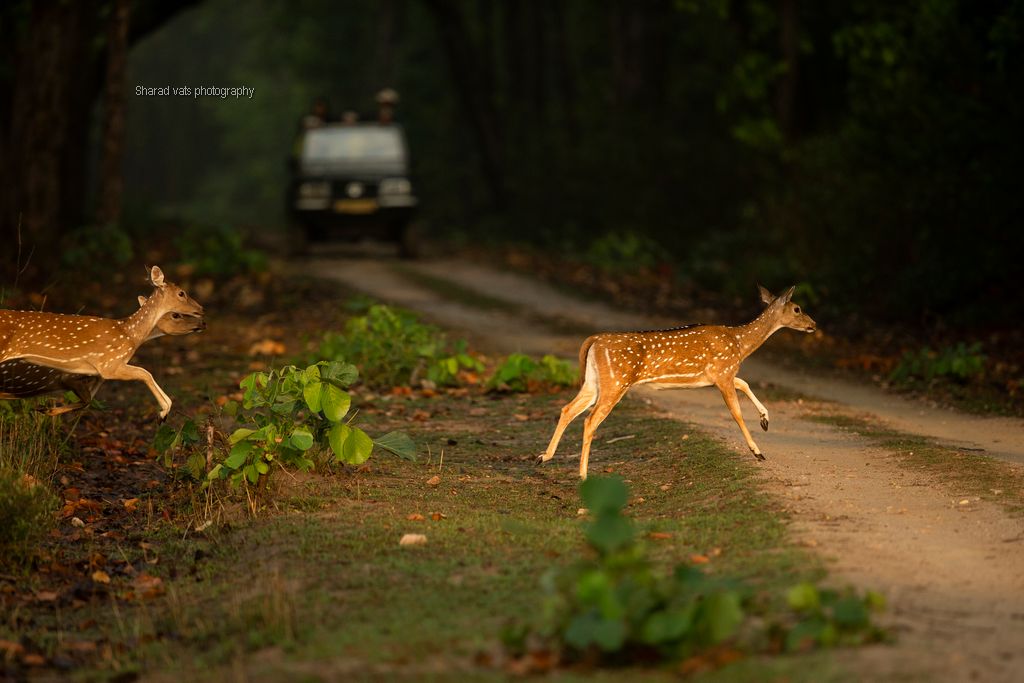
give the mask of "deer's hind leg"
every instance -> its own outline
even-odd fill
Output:
[[[562,408],[558,424],[546,450],[544,454],[538,456],[539,462],[546,462],[553,457],[564,431],[573,420],[598,400],[599,390],[596,367],[592,358],[592,349],[588,352],[585,376],[581,387],[576,397]]]
[[[586,419],[584,429],[580,463],[580,479],[587,479],[587,474],[590,449],[594,434],[597,428],[604,420],[625,394],[629,387],[622,387],[602,394],[599,398],[596,405]]]
[[[720,379],[716,384],[722,394],[726,404],[731,414],[741,430],[749,448],[755,457],[759,460],[765,459],[757,445],[752,438],[749,431],[744,423],[737,395],[733,377]]]

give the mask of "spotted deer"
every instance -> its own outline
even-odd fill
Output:
[[[714,385],[719,389],[729,410],[739,427],[753,455],[761,461],[764,457],[743,421],[736,390],[743,391],[759,411],[761,428],[767,432],[769,420],[768,411],[752,392],[747,382],[736,376],[741,362],[758,348],[775,332],[784,327],[810,333],[816,329],[816,323],[791,300],[795,287],[776,297],[759,285],[760,298],[766,306],[765,310],[751,322],[741,326],[693,325],[668,330],[598,334],[585,339],[579,353],[582,386],[577,396],[562,408],[559,421],[545,453],[538,457],[541,462],[552,459],[567,424],[593,405],[585,421],[580,462],[580,478],[586,479],[591,443],[596,429],[630,388],[640,384],[651,384],[656,388],[694,388]]]
[[[44,413],[53,416],[87,407],[104,381],[101,377],[69,373],[21,360],[10,360],[0,364],[0,399],[21,399],[39,396],[54,392],[72,391],[79,399],[79,403],[47,408]],[[159,319],[145,342],[165,335],[180,336],[204,330],[207,325],[202,317],[171,312]],[[147,298],[139,296],[140,306],[145,304]]]
[[[68,374],[99,378],[103,380],[137,380],[145,383],[159,403],[161,420],[169,413],[172,402],[146,369],[127,364],[140,345],[150,338],[159,321],[167,314],[202,316],[204,308],[192,299],[178,286],[166,281],[160,267],[150,268],[149,279],[155,289],[141,304],[140,309],[126,319],[116,319],[27,311],[0,310],[0,365],[16,359]]]

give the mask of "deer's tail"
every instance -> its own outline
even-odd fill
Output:
[[[579,378],[581,387],[586,380],[587,362],[588,353],[597,339],[597,334],[586,339],[580,347],[579,356]]]

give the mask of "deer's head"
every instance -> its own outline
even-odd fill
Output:
[[[762,286],[758,285],[761,299],[766,306],[773,309],[773,313],[777,318],[779,325],[800,331],[810,333],[816,331],[816,323],[796,304],[790,301],[795,290],[794,285],[777,297],[773,296],[769,291]]]
[[[189,316],[203,316],[203,307],[189,296],[184,290],[173,283],[165,281],[163,272],[159,267],[153,266],[149,273],[149,279],[155,290],[142,305],[155,307],[162,315],[168,313],[176,313]]]
[[[205,330],[207,326],[205,320],[202,316],[184,314],[172,311],[162,316],[157,322],[155,332],[159,332],[154,336],[171,335],[184,335],[200,331]],[[138,300],[140,307],[146,304],[147,298],[139,295]]]

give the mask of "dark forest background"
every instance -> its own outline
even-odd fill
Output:
[[[473,243],[525,242],[560,254],[624,264],[658,264],[684,284],[730,294],[759,281],[776,286],[798,281],[808,301],[835,312],[918,325],[1006,325],[1024,312],[1019,286],[1024,200],[1024,3],[1020,0],[394,0],[302,1],[19,0],[0,8],[0,275],[8,283],[32,256],[19,278],[46,280],[84,233],[122,228],[144,243],[146,233],[171,224],[230,226],[257,233],[283,229],[287,158],[299,118],[320,95],[335,109],[372,109],[374,91],[388,85],[401,92],[399,118],[407,129],[428,233]],[[232,100],[134,96],[135,85],[251,86],[254,99]]]

